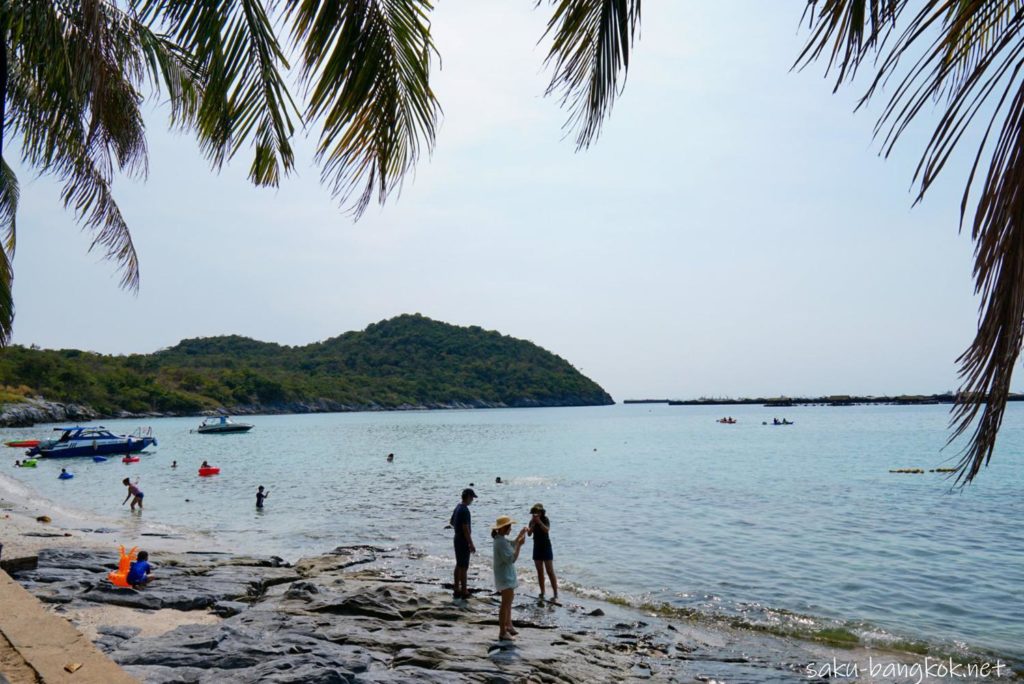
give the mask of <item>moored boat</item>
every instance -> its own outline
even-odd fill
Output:
[[[204,434],[218,434],[241,433],[246,432],[252,429],[253,425],[245,423],[236,423],[231,420],[229,416],[223,415],[205,419],[195,431]]]
[[[90,427],[74,426],[76,427],[54,428],[62,433],[58,439],[43,441],[26,452],[28,456],[38,456],[50,458],[85,456],[101,456],[111,454],[126,454],[137,453],[150,446],[156,446],[157,442],[149,429],[137,431],[131,435],[116,435],[102,426]]]

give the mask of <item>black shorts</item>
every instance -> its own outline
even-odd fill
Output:
[[[534,561],[553,561],[553,549],[550,542],[544,543],[534,543],[533,550],[533,554],[532,556]]]
[[[464,568],[468,568],[470,563],[470,549],[468,543],[456,541],[454,545],[456,560],[456,567]]]

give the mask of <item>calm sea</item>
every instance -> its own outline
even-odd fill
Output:
[[[502,513],[526,521],[531,504],[542,501],[549,512],[559,577],[574,590],[640,604],[651,603],[786,633],[851,632],[866,643],[924,641],[933,652],[983,651],[1020,661],[1024,654],[1024,406],[1010,406],[993,463],[968,489],[954,489],[944,474],[890,475],[890,468],[950,466],[955,450],[941,451],[947,437],[948,407],[683,407],[634,405],[613,407],[260,416],[242,419],[257,425],[250,434],[219,436],[191,434],[199,419],[148,420],[161,444],[136,465],[80,459],[42,462],[37,470],[6,470],[50,498],[77,508],[130,519],[121,478],[138,477],[146,499],[145,520],[212,534],[208,546],[281,555],[291,560],[343,544],[410,545],[447,574],[452,534],[444,528],[461,489],[472,484],[480,497],[472,508],[476,542],[486,552],[489,522]],[[218,477],[199,478],[195,469],[204,458],[223,469]],[[264,512],[254,510],[255,490],[260,483],[271,491]],[[47,433],[39,429],[0,431],[4,439]],[[105,421],[114,431],[131,431],[141,421]],[[787,427],[764,426],[776,415],[796,422]],[[738,425],[718,425],[714,419],[727,413],[739,419]],[[485,554],[479,562],[480,583],[489,583]],[[56,479],[61,465],[75,472],[73,481]],[[520,578],[533,578],[527,552]]]

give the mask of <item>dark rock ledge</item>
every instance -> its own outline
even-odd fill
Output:
[[[59,549],[43,550],[36,568],[14,573],[15,578],[40,599],[70,614],[101,603],[143,610],[211,611],[225,618],[212,624],[186,624],[156,636],[143,638],[136,627],[99,625],[96,644],[131,674],[146,682],[274,682],[278,683],[385,682],[616,682],[630,680],[691,681],[806,682],[808,662],[824,662],[836,654],[824,647],[684,622],[673,623],[608,604],[573,598],[556,607],[518,594],[513,615],[520,634],[515,642],[497,641],[497,599],[481,587],[469,602],[454,602],[437,577],[429,576],[413,551],[341,546],[332,553],[288,565],[275,557],[252,557],[215,553],[153,554],[156,580],[142,592],[112,587],[104,576],[116,563],[116,553]]]

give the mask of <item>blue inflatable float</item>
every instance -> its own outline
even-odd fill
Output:
[[[75,476],[74,475],[68,472],[62,472],[58,477],[63,480],[71,479]]]
[[[99,456],[95,456],[91,458],[94,462],[98,463],[107,461],[106,457]]]

